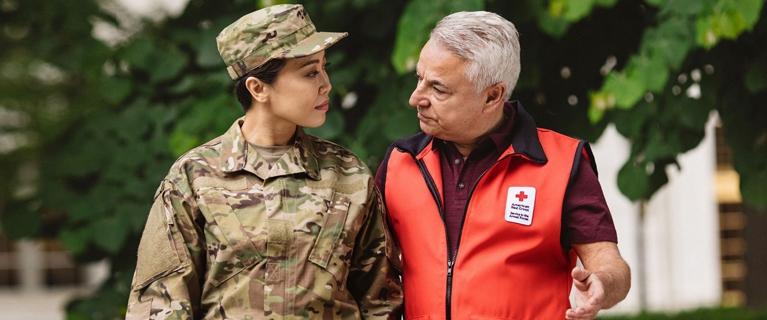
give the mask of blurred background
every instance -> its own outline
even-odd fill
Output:
[[[415,110],[406,103],[415,85],[413,67],[433,25],[448,13],[464,10],[489,10],[500,14],[518,26],[522,50],[522,73],[512,97],[532,112],[539,126],[591,141],[599,168],[599,175],[618,230],[620,251],[632,268],[632,288],[626,300],[602,316],[627,318],[674,316],[689,319],[767,319],[767,176],[767,11],[762,0],[307,0],[302,2],[319,30],[347,31],[351,34],[328,52],[333,90],[326,124],[310,132],[348,147],[375,169],[390,142],[419,131]],[[218,0],[0,0],[0,319],[123,319],[139,240],[157,186],[175,159],[186,151],[223,133],[242,113],[214,40],[219,31],[241,16],[263,6],[292,1]]]

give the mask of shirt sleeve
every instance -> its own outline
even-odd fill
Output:
[[[598,179],[590,164],[591,159],[583,152],[574,176],[567,188],[563,206],[563,216],[561,234],[561,243],[564,249],[568,249],[574,244],[584,244],[604,241],[617,242],[617,235],[611,215]]]
[[[399,255],[393,253],[391,237],[384,225],[384,211],[378,190],[372,183],[369,187],[371,191],[366,204],[367,216],[358,235],[347,281],[348,287],[358,304],[363,319],[400,319],[402,314],[402,291],[400,279],[394,268],[392,259],[399,259]]]
[[[169,180],[164,180],[157,192],[145,226],[139,247],[137,265],[134,275],[129,298],[126,319],[149,319],[151,315],[163,314],[163,318],[174,319],[194,319],[199,310],[201,293],[201,277],[204,273],[204,240],[201,229],[195,224],[191,214],[194,207],[189,195],[185,196]]]

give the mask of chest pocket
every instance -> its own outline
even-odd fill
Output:
[[[209,280],[213,285],[217,286],[246,269],[250,269],[263,259],[263,255],[257,249],[236,215],[226,196],[222,194],[221,190],[211,189],[199,192],[200,209],[207,221],[215,221],[215,225],[211,224],[207,226],[215,237],[222,236],[224,241],[218,244],[208,243],[208,251],[215,250],[215,260],[209,263]]]

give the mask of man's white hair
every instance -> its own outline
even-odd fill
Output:
[[[451,14],[440,20],[430,34],[430,39],[456,55],[467,60],[469,64],[465,74],[466,78],[476,86],[478,92],[491,85],[502,82],[506,84],[507,90],[503,100],[508,100],[517,82],[521,68],[520,61],[520,49],[518,32],[513,24],[509,21],[497,14],[485,11],[469,12],[463,11]]]

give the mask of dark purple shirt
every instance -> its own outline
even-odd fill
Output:
[[[434,143],[440,152],[444,198],[444,217],[451,249],[451,255],[455,251],[469,193],[482,174],[491,167],[512,142],[515,109],[508,102],[503,109],[506,119],[499,130],[481,139],[464,162],[463,157],[452,143],[440,140],[435,138]],[[563,217],[560,241],[563,247],[569,249],[572,244],[582,244],[603,241],[617,242],[617,234],[599,182],[589,163],[590,159],[584,154],[585,161],[580,161],[573,181],[567,188],[563,206]]]

